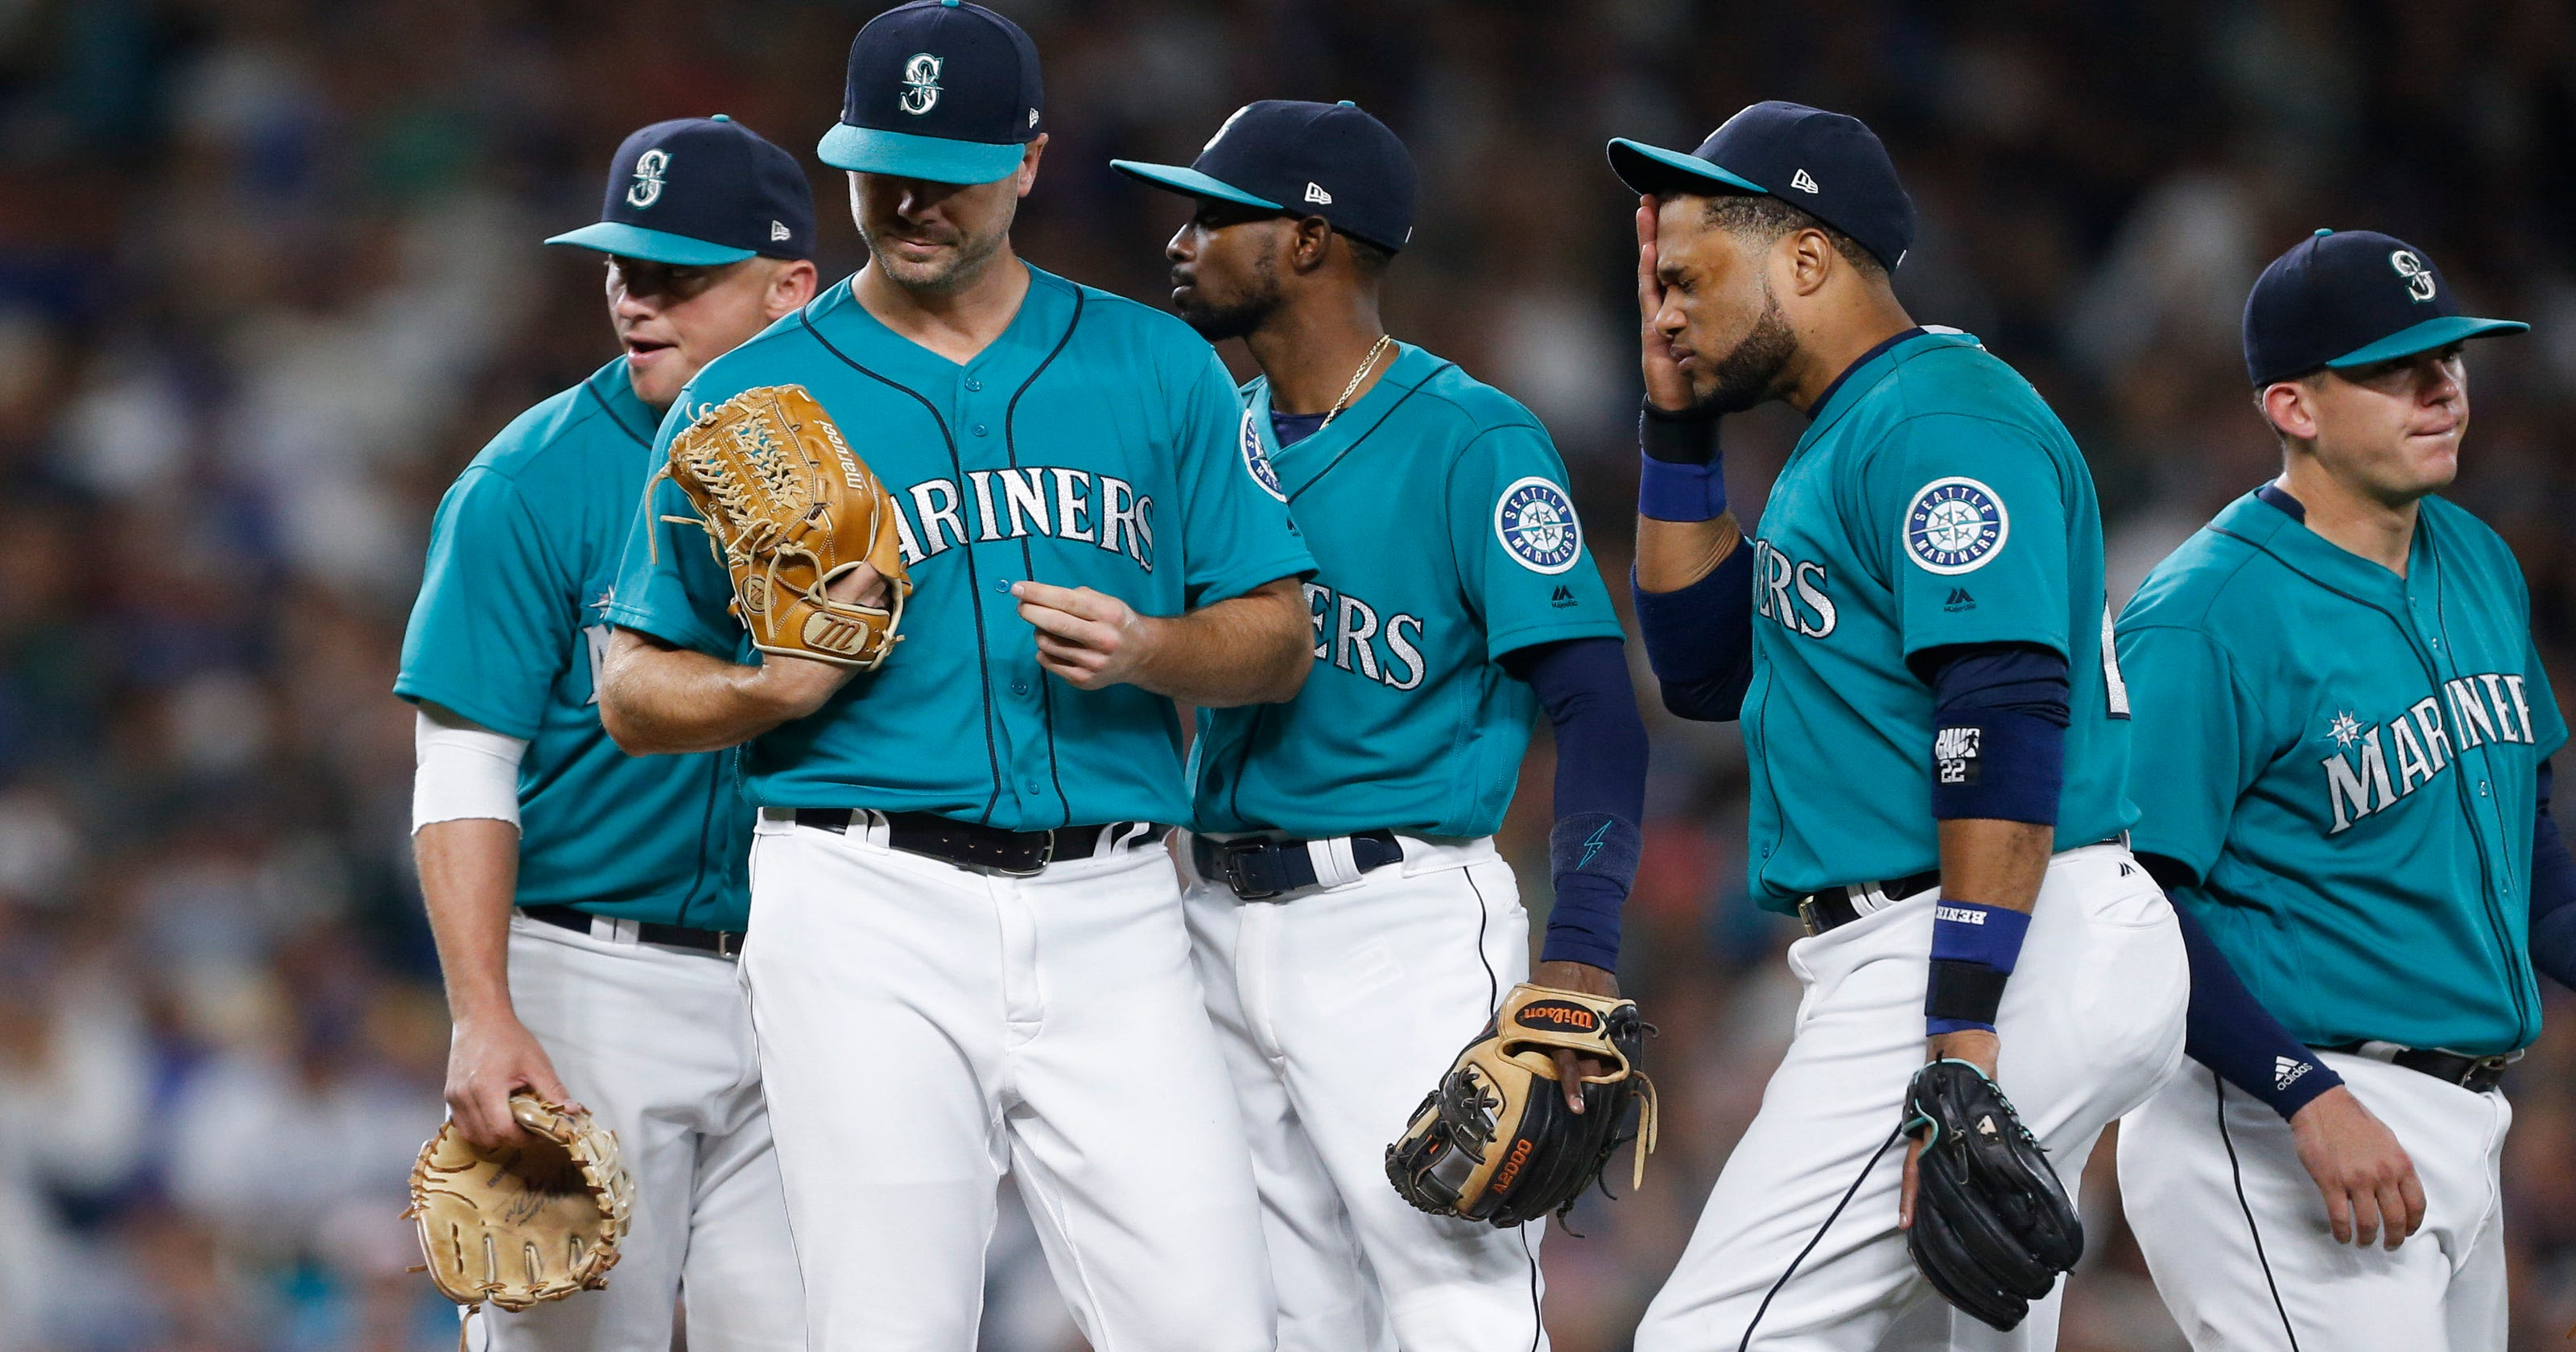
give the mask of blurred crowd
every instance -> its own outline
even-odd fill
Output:
[[[739,0],[0,0],[0,1308],[0,1352],[440,1349],[455,1336],[398,1216],[409,1158],[438,1120],[446,1023],[407,853],[411,715],[387,692],[434,501],[506,419],[612,355],[594,257],[543,250],[541,237],[593,219],[610,149],[642,122],[724,111],[806,158],[837,107],[842,50],[873,4]],[[2478,347],[2462,500],[2520,551],[2560,690],[2576,689],[2576,559],[2566,438],[2576,407],[2576,12],[2558,0],[2445,5],[2288,0],[1690,3],[1685,0],[995,0],[1038,37],[1054,134],[1018,243],[1040,265],[1150,301],[1183,205],[1113,176],[1109,156],[1186,160],[1232,107],[1255,97],[1355,98],[1407,137],[1425,174],[1420,230],[1390,278],[1392,327],[1522,398],[1553,427],[1612,580],[1625,571],[1637,392],[1630,208],[1599,150],[1612,133],[1689,146],[1745,102],[1784,97],[1861,114],[1886,138],[1924,216],[1897,288],[1919,319],[1967,328],[2032,379],[2076,432],[2102,489],[2116,593],[2275,462],[2237,359],[2237,311],[2260,264],[2317,225],[2383,228],[2431,252],[2476,312],[2532,320],[2535,333]],[[1647,856],[1631,911],[1627,981],[1658,1024],[1665,1141],[1641,1195],[1587,1208],[1545,1254],[1559,1352],[1614,1352],[1672,1261],[1784,1043],[1796,990],[1776,959],[1787,935],[1741,897],[1742,757],[1732,731],[1648,713],[1656,739]],[[2505,1169],[2518,1347],[2553,1347],[2576,1318],[2576,999],[2552,990],[2550,1033],[2507,1081],[2519,1113]],[[2121,1225],[2100,1158],[2084,1189],[2095,1243],[2067,1304],[2068,1352],[2180,1348]],[[1062,1352],[1070,1340],[1025,1238],[1007,1235],[995,1262],[991,1349]],[[1734,496],[1756,507],[1796,423],[1777,408],[1729,421]],[[1517,810],[1504,842],[1540,910],[1546,878],[1543,790]],[[835,179],[818,175],[827,279],[862,261]]]

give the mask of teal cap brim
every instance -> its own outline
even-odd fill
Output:
[[[1623,137],[1608,142],[1607,155],[1611,166],[1622,182],[1641,195],[1652,195],[1677,190],[1704,194],[1712,192],[1730,193],[1745,192],[1769,195],[1769,190],[1690,153],[1652,146]]]
[[[842,170],[965,185],[989,183],[1011,176],[1021,164],[1026,147],[1018,143],[980,143],[836,124],[820,141],[817,154],[825,164]]]
[[[753,250],[723,246],[685,236],[616,222],[601,222],[548,238],[546,244],[580,247],[614,255],[679,266],[713,266],[741,261],[756,256]]]
[[[1113,158],[1111,168],[1134,179],[1172,191],[1197,197],[1280,211],[1288,209],[1280,203],[1261,198],[1190,167],[1147,163]]]
[[[2449,345],[2469,338],[2526,332],[2529,327],[2527,323],[2465,316],[2448,316],[2427,320],[2324,363],[2331,369],[2344,369],[2392,360]]]

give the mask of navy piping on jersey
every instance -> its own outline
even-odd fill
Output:
[[[597,390],[589,381],[585,379],[581,387],[584,393],[597,403],[610,422],[649,451],[653,444],[654,438],[650,433],[640,434],[624,423],[613,406]]]
[[[1003,786],[993,725],[993,707],[980,577],[971,547],[962,551],[969,574],[968,592],[976,623],[977,667],[983,710],[983,724],[992,789],[979,824],[989,825]],[[916,399],[933,419],[948,450],[954,472],[962,484],[965,476],[952,433],[937,409],[927,397],[860,364],[826,339],[810,321],[811,302],[797,313],[804,329],[826,350],[857,372]]]
[[[1293,505],[1296,498],[1319,482],[1349,456],[1363,442],[1384,426],[1403,405],[1427,386],[1431,379],[1453,367],[1455,363],[1445,362],[1411,387],[1407,388],[1368,429],[1357,436],[1303,484],[1288,494],[1288,501]]]
[[[1007,401],[1004,421],[1007,464],[1015,470],[1019,467],[1016,455],[1015,424],[1016,407],[1025,394],[1068,345],[1079,323],[1086,301],[1084,294],[1077,288],[1074,293],[1074,311],[1060,340]],[[1058,795],[1065,825],[1072,825],[1069,799],[1062,786],[1056,748],[1052,709],[1052,682],[1042,669],[1039,674],[1042,722],[1046,733],[1050,780]],[[1034,582],[1034,561],[1029,536],[1023,535],[1020,540],[1024,574]]]
[[[2426,655],[2411,625],[2380,605],[2318,579],[2261,543],[2212,524],[2209,528],[2213,533],[2238,542],[2270,558],[2304,580],[2332,594],[2384,615],[2406,639],[2409,652],[2416,658],[2426,680],[2437,689],[2443,684],[2438,665]],[[2495,899],[2495,867],[2482,833],[2471,831],[2481,874],[2481,904],[2502,965],[2509,971],[2516,966],[2517,949],[2509,940],[2507,924]],[[2522,1039],[2526,1044],[2537,1036],[2536,1023],[2528,1006],[2521,981],[2508,981],[2519,1029],[2529,1030]],[[2441,562],[2429,517],[2418,515],[2417,529],[2436,574],[2437,626],[2441,624],[2439,607]],[[2456,776],[2455,793],[2464,816],[2474,820],[2477,810],[2468,795],[2468,775]]]
[[[1873,346],[1845,367],[1809,406],[1810,413],[1825,408],[1851,374],[1897,345],[1913,338],[1926,335],[1929,331],[1919,325],[1913,325]]]

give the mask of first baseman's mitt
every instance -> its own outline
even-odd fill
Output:
[[[751,388],[705,411],[673,440],[664,469],[702,516],[663,518],[703,527],[727,570],[735,593],[734,611],[759,650],[874,670],[892,649],[912,585],[900,549],[896,505],[880,479],[857,457],[819,403],[800,385]],[[874,567],[889,588],[885,606],[860,605],[830,597],[825,588],[863,563]]]
[[[442,1295],[463,1306],[489,1303],[512,1313],[586,1289],[603,1288],[628,1228],[635,1193],[614,1133],[596,1126],[587,1113],[568,1111],[522,1090],[510,1099],[511,1115],[536,1141],[487,1152],[467,1142],[451,1119],[426,1143],[411,1175],[408,1217],[415,1220],[431,1280]]]
[[[1918,1268],[1952,1304],[2001,1331],[2015,1327],[2027,1315],[2028,1301],[2046,1297],[2059,1273],[2070,1270],[2083,1252],[2082,1224],[2053,1166],[1998,1087],[1971,1063],[1947,1058],[1924,1066],[1909,1084],[1904,1131],[1923,1140],[1908,1248]]]
[[[1600,1178],[1619,1144],[1638,1140],[1632,1186],[1641,1184],[1646,1154],[1654,1148],[1658,1110],[1653,1085],[1637,1064],[1645,1026],[1634,1002],[1524,984],[1513,987],[1496,1016],[1464,1050],[1386,1154],[1386,1171],[1397,1192],[1420,1210],[1510,1227],[1555,1211],[1560,1217]],[[1552,1052],[1560,1048],[1607,1063],[1608,1070],[1583,1075],[1584,1113],[1572,1113],[1565,1100]]]

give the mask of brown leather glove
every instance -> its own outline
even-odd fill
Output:
[[[451,1120],[426,1143],[411,1173],[408,1217],[415,1220],[431,1280],[443,1296],[468,1307],[487,1302],[512,1313],[583,1290],[604,1287],[630,1222],[635,1193],[614,1133],[598,1127],[586,1112],[571,1112],[522,1090],[509,1101],[514,1119],[535,1139],[532,1145],[509,1145],[488,1153],[468,1143]]]

